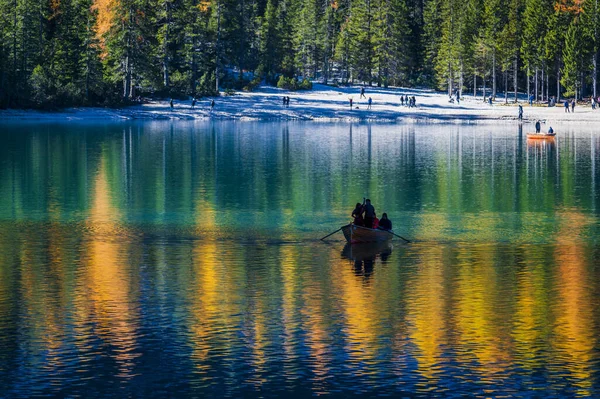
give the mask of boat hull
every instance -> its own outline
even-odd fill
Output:
[[[545,139],[552,139],[554,138],[556,134],[554,133],[550,134],[548,133],[528,133],[527,136],[528,139],[536,140]]]
[[[353,244],[357,243],[380,242],[388,241],[392,239],[393,235],[391,232],[383,230],[366,228],[367,227],[358,226],[351,224],[342,228],[342,231],[347,241],[348,242]]]

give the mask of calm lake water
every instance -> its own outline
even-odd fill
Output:
[[[529,143],[515,125],[364,125],[304,123],[235,123],[143,122],[99,124],[0,124],[0,397],[96,397],[110,395],[126,397],[305,397],[309,395],[332,397],[387,395],[397,397],[600,397],[600,245],[599,205],[600,132],[556,128],[560,136],[552,143]],[[319,238],[347,223],[354,204],[370,196],[378,213],[388,212],[397,233],[415,242],[394,241],[391,246],[346,247],[340,232],[324,243]]]

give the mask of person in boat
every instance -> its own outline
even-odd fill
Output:
[[[365,227],[372,228],[375,216],[375,210],[372,204],[371,203],[370,199],[366,199],[364,207],[364,225]]]
[[[541,125],[539,120],[538,120],[535,125],[536,133],[540,133],[541,131]]]
[[[553,134],[554,132],[553,128],[551,127],[549,127],[548,132],[548,134]]]
[[[362,226],[364,225],[363,215],[364,211],[363,204],[357,203],[355,208],[352,212],[352,216],[354,219],[353,225]]]
[[[381,220],[379,220],[379,224],[378,228],[382,230],[392,230],[392,223],[390,219],[388,218],[387,213],[383,213],[382,216]]]
[[[371,228],[375,229],[378,229],[379,227],[380,220],[375,216],[373,220],[373,227]]]

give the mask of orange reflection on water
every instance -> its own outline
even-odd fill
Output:
[[[107,161],[102,157],[94,183],[93,195],[89,218],[89,241],[85,242],[87,271],[85,292],[80,290],[79,295],[88,296],[89,299],[79,298],[78,302],[85,303],[90,302],[89,317],[98,324],[96,334],[114,348],[114,358],[118,366],[121,377],[127,379],[133,377],[134,359],[140,355],[136,350],[136,326],[134,320],[138,317],[132,306],[130,274],[128,268],[131,247],[126,240],[121,240],[114,221],[119,220],[119,209],[112,205],[112,194],[107,175]]]
[[[590,292],[588,271],[586,262],[585,247],[576,241],[579,234],[586,226],[588,222],[584,215],[573,211],[561,212],[562,226],[557,237],[562,237],[564,241],[556,245],[554,255],[558,266],[556,279],[557,283],[558,298],[555,308],[555,337],[553,344],[560,357],[559,362],[565,364],[572,376],[575,384],[579,389],[577,393],[582,396],[587,396],[591,395],[593,363],[592,354],[597,341],[593,320],[595,302]]]
[[[407,320],[409,325],[408,336],[417,347],[416,358],[418,362],[418,372],[429,379],[434,379],[441,360],[441,346],[447,343],[445,310],[444,305],[444,278],[443,273],[444,269],[445,249],[441,246],[429,246],[420,250],[420,265],[416,277],[410,281],[407,292],[408,312]]]
[[[500,383],[498,379],[509,366],[511,361],[510,339],[505,325],[499,323],[503,316],[498,312],[507,311],[499,304],[501,290],[494,265],[496,260],[493,246],[476,246],[458,248],[457,258],[453,265],[457,270],[457,278],[453,301],[455,326],[460,344],[464,346],[464,350],[460,351],[458,355],[462,363],[469,364],[475,362],[474,367],[481,372],[486,383]]]
[[[515,361],[519,363],[519,367],[530,370],[543,365],[543,351],[550,327],[549,312],[549,300],[545,285],[545,276],[543,260],[547,251],[545,247],[530,245],[522,248],[525,268],[517,274],[517,294],[515,310],[513,318],[512,335],[515,347]]]
[[[346,350],[352,363],[357,365],[364,362],[370,364],[374,362],[381,345],[378,341],[380,324],[379,319],[379,303],[376,296],[376,288],[373,283],[365,284],[364,277],[359,277],[353,272],[352,263],[347,260],[338,257],[338,261],[331,259],[331,269],[334,276],[332,283],[341,298],[345,318]],[[362,367],[354,371],[359,375],[363,372]]]

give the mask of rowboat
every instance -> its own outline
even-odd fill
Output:
[[[527,133],[527,138],[530,139],[552,139],[555,137],[556,133]]]
[[[378,242],[386,241],[390,240],[394,237],[392,232],[384,230],[367,228],[368,227],[359,226],[352,224],[342,227],[342,231],[347,241],[348,242],[353,244],[357,243]]]

